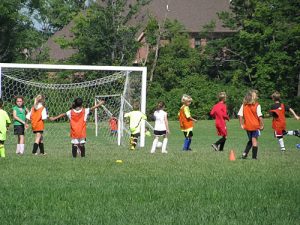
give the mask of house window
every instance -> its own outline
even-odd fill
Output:
[[[195,48],[200,48],[201,46],[201,39],[195,39]]]

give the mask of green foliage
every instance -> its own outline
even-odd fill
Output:
[[[125,1],[116,1],[104,7],[98,4],[94,4],[83,13],[80,13],[74,20],[75,24],[72,30],[75,36],[75,38],[69,42],[69,45],[78,50],[78,54],[74,55],[74,61],[78,63],[87,64],[114,65],[128,65],[133,61],[138,45],[139,45],[136,39],[137,26],[131,27],[125,24],[131,11],[128,14],[124,15],[125,5]]]

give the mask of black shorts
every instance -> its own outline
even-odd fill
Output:
[[[162,131],[154,130],[154,135],[159,136],[167,135],[165,134],[167,133],[166,130]]]
[[[14,135],[24,135],[25,128],[24,125],[14,125]]]
[[[131,137],[135,137],[136,138],[140,137],[140,133],[135,133],[137,134],[131,134]]]
[[[193,131],[188,131],[190,132],[183,132],[185,137],[190,137],[188,138],[193,137]]]
[[[33,131],[34,134],[39,133],[43,134],[43,131]]]

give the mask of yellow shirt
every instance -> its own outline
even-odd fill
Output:
[[[1,141],[5,141],[6,139],[7,127],[11,122],[9,117],[6,111],[5,111],[1,109],[0,110],[0,139]]]
[[[130,122],[130,125],[129,125],[131,133],[133,134],[140,133],[141,121],[142,119],[146,120],[147,118],[145,114],[139,111],[130,111],[132,112],[125,113],[124,117],[127,118],[129,118]]]

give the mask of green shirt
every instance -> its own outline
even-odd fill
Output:
[[[6,111],[5,111],[1,109],[0,110],[0,139],[1,141],[5,141],[6,139],[7,126],[11,123],[10,119]]]
[[[25,122],[26,118],[26,108],[24,106],[21,108],[17,107],[19,106],[15,106],[14,105],[13,110],[16,111],[16,116]],[[15,119],[13,124],[16,125],[24,125],[24,124],[16,120]]]
[[[142,119],[146,120],[147,118],[145,114],[139,111],[132,111],[127,113],[123,116],[126,118],[129,118],[130,120],[130,124],[129,126],[132,134],[140,133],[140,131],[141,123],[140,123]]]

